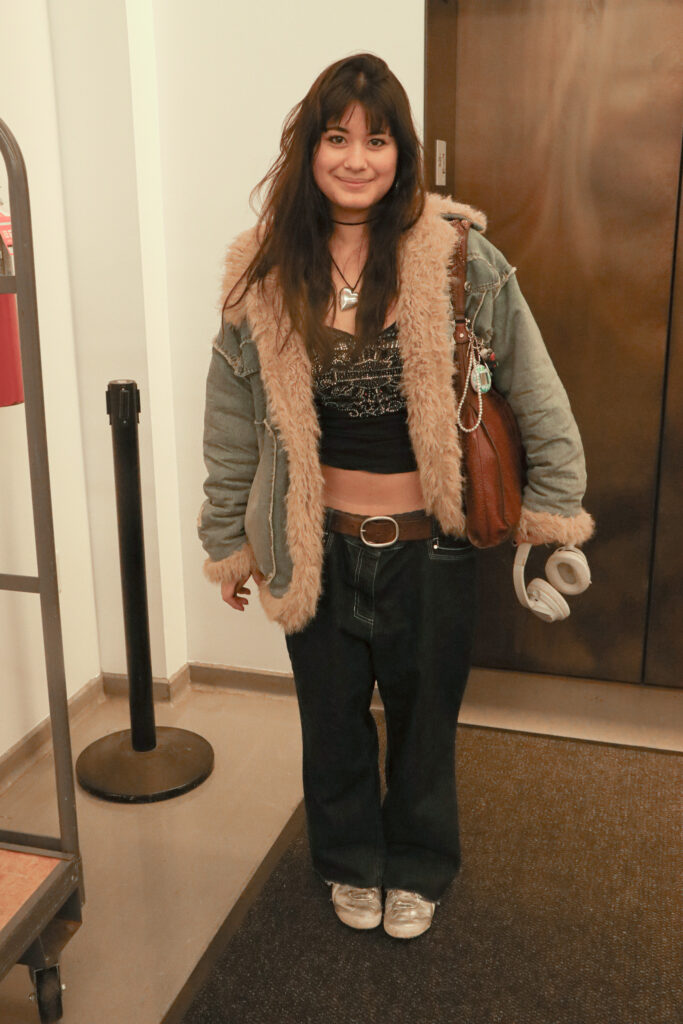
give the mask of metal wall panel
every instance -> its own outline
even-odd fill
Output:
[[[445,127],[426,116],[427,129],[454,147],[454,173],[444,191],[487,212],[488,237],[518,269],[517,276],[571,400],[586,450],[589,482],[585,505],[599,523],[595,539],[586,546],[595,584],[582,596],[571,599],[572,615],[566,622],[545,625],[517,604],[512,585],[512,548],[481,553],[481,613],[475,663],[484,666],[641,682],[648,605],[680,155],[680,118],[683,107],[683,6],[675,0],[465,0],[430,0],[427,5],[427,40],[432,14],[438,6],[443,33],[445,6],[453,9],[450,63],[427,68],[428,98],[448,90],[455,95],[455,123]],[[547,549],[533,550],[528,563],[527,580],[542,573]]]
[[[650,684],[683,687],[683,546],[683,236],[683,207],[679,191],[679,211],[674,284],[670,316],[670,337],[666,393],[664,407],[660,481],[656,520],[655,545],[646,648],[644,680]]]

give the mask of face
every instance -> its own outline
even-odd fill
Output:
[[[339,220],[363,220],[369,209],[385,195],[393,185],[396,171],[398,152],[396,143],[389,131],[373,135],[367,131],[365,109],[359,104],[355,104],[344,112],[339,124],[328,123],[313,159],[312,170],[317,185],[330,202],[332,217]]]

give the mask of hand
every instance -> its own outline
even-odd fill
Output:
[[[250,590],[244,585],[250,576],[246,576],[231,582],[223,582],[221,585],[221,595],[223,600],[236,610],[243,611],[248,603],[248,598],[239,596],[240,594],[250,594]],[[258,585],[266,578],[259,570],[254,570],[252,573],[254,579]]]

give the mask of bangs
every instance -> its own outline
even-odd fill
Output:
[[[322,100],[319,130],[321,134],[326,130],[328,123],[341,124],[344,113],[352,106],[359,105],[365,109],[366,117],[366,126],[370,134],[389,133],[393,135],[392,124],[392,111],[387,97],[383,97],[377,90],[370,90],[365,82],[358,82],[355,89],[339,84]]]

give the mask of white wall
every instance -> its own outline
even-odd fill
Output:
[[[51,30],[62,158],[65,203],[85,461],[102,670],[126,673],[125,651],[110,427],[105,411],[105,393],[108,381],[120,378],[136,379],[141,392],[140,455],[152,666],[154,676],[168,676],[186,659],[184,622],[177,636],[181,646],[170,665],[165,644],[161,583],[148,347],[150,343],[146,315],[145,266],[143,258],[126,7],[124,0],[64,0],[47,4]],[[177,596],[182,605],[182,585]]]
[[[140,447],[153,673],[168,678],[188,660],[289,672],[283,631],[264,617],[254,586],[247,613],[232,612],[202,575],[203,553],[195,531],[204,475],[201,448],[204,388],[212,338],[218,326],[217,298],[223,253],[234,236],[254,221],[247,197],[277,154],[283,120],[324,66],[344,55],[366,49],[384,57],[406,87],[420,132],[423,102],[423,2],[402,3],[399,19],[395,3],[348,0],[343,11],[309,0],[284,6],[273,0],[250,6],[215,0],[23,0],[0,0],[4,60],[0,64],[0,115],[16,133],[29,168],[54,507],[69,694],[100,672],[126,672],[110,430],[104,404],[107,381],[125,376],[137,380],[141,391]],[[47,715],[40,621],[35,596],[0,593],[0,647],[4,654],[0,684],[0,754]],[[35,572],[22,408],[0,410],[0,471],[9,495],[0,501],[0,572]]]
[[[264,617],[253,580],[247,612],[239,613],[221,602],[218,591],[202,578],[203,555],[194,528],[205,474],[201,456],[203,394],[211,341],[219,323],[216,305],[223,252],[233,237],[255,221],[248,204],[249,193],[277,155],[283,120],[325,66],[343,56],[366,49],[383,57],[407,89],[418,128],[422,133],[424,58],[424,3],[414,0],[399,5],[386,0],[371,3],[349,0],[342,7],[307,0],[289,5],[270,1],[249,5],[207,0],[156,0],[154,7],[156,31],[171,342],[176,400],[181,521],[190,660],[290,672],[283,631]]]
[[[55,536],[58,561],[67,686],[70,695],[99,673],[100,668],[81,436],[81,426],[60,167],[60,147],[54,97],[51,48],[44,0],[0,0],[0,21],[3,49],[0,64],[0,115],[17,139],[27,167],[33,228],[38,305]],[[0,753],[10,748],[49,714],[38,595],[0,591]],[[0,572],[35,575],[37,571],[32,516],[24,410],[24,405],[0,410]],[[0,158],[0,174],[4,175],[4,163]]]

